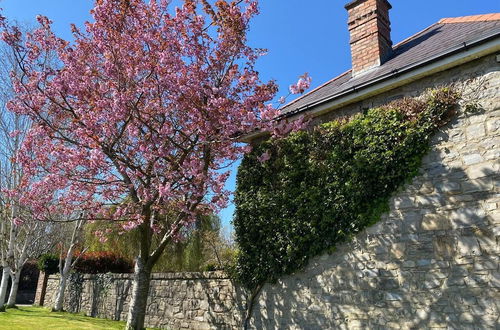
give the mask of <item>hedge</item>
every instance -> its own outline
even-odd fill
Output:
[[[93,274],[102,273],[133,273],[133,262],[129,259],[120,255],[115,254],[111,252],[88,252],[80,256],[76,263],[74,267],[74,271],[80,273],[89,273]],[[74,256],[78,258],[78,254]]]

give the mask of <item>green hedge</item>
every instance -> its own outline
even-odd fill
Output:
[[[282,139],[272,139],[261,144],[244,158],[238,172],[235,200],[236,208],[234,223],[236,239],[240,249],[235,271],[238,279],[250,289],[268,281],[272,282],[305,266],[309,258],[333,248],[364,228],[378,221],[382,213],[388,210],[388,200],[393,193],[417,174],[422,158],[428,150],[430,138],[439,127],[447,123],[454,113],[459,95],[450,89],[430,91],[426,100],[403,99],[379,108],[371,109],[348,120],[340,120],[321,125],[311,132],[301,131]],[[259,159],[266,151],[271,158],[263,163]]]
[[[57,255],[49,253],[45,253],[47,254],[42,254],[39,258],[37,264],[38,269],[43,272],[47,273],[49,275],[59,272],[59,258]]]

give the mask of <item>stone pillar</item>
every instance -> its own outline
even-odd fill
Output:
[[[34,305],[41,306],[43,306],[45,297],[48,279],[49,275],[44,272],[40,271],[38,280],[36,293],[34,301]]]

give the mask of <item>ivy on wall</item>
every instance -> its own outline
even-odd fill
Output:
[[[388,210],[389,200],[393,193],[417,174],[423,157],[429,148],[429,140],[439,127],[445,125],[453,116],[460,96],[449,87],[429,92],[424,100],[405,98],[344,120],[339,120],[324,124],[311,131],[296,132],[283,139],[271,139],[261,144],[244,158],[238,172],[235,201],[236,207],[234,224],[239,251],[235,272],[238,279],[249,289],[254,289],[266,282],[273,282],[283,275],[292,273],[304,267],[311,257],[332,249],[339,243],[379,220],[382,213]],[[267,161],[263,161],[263,153],[270,156]]]

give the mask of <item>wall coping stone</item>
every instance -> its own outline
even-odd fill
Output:
[[[224,280],[231,279],[229,275],[222,271],[208,271],[204,272],[183,272],[161,273],[151,273],[151,280],[202,280],[219,279]],[[113,279],[128,279],[133,280],[134,274],[132,273],[103,273],[113,277]],[[83,274],[83,278],[86,280],[92,279],[99,275],[104,275],[102,274]],[[60,276],[59,274],[54,274],[49,276],[49,280],[58,280]]]

